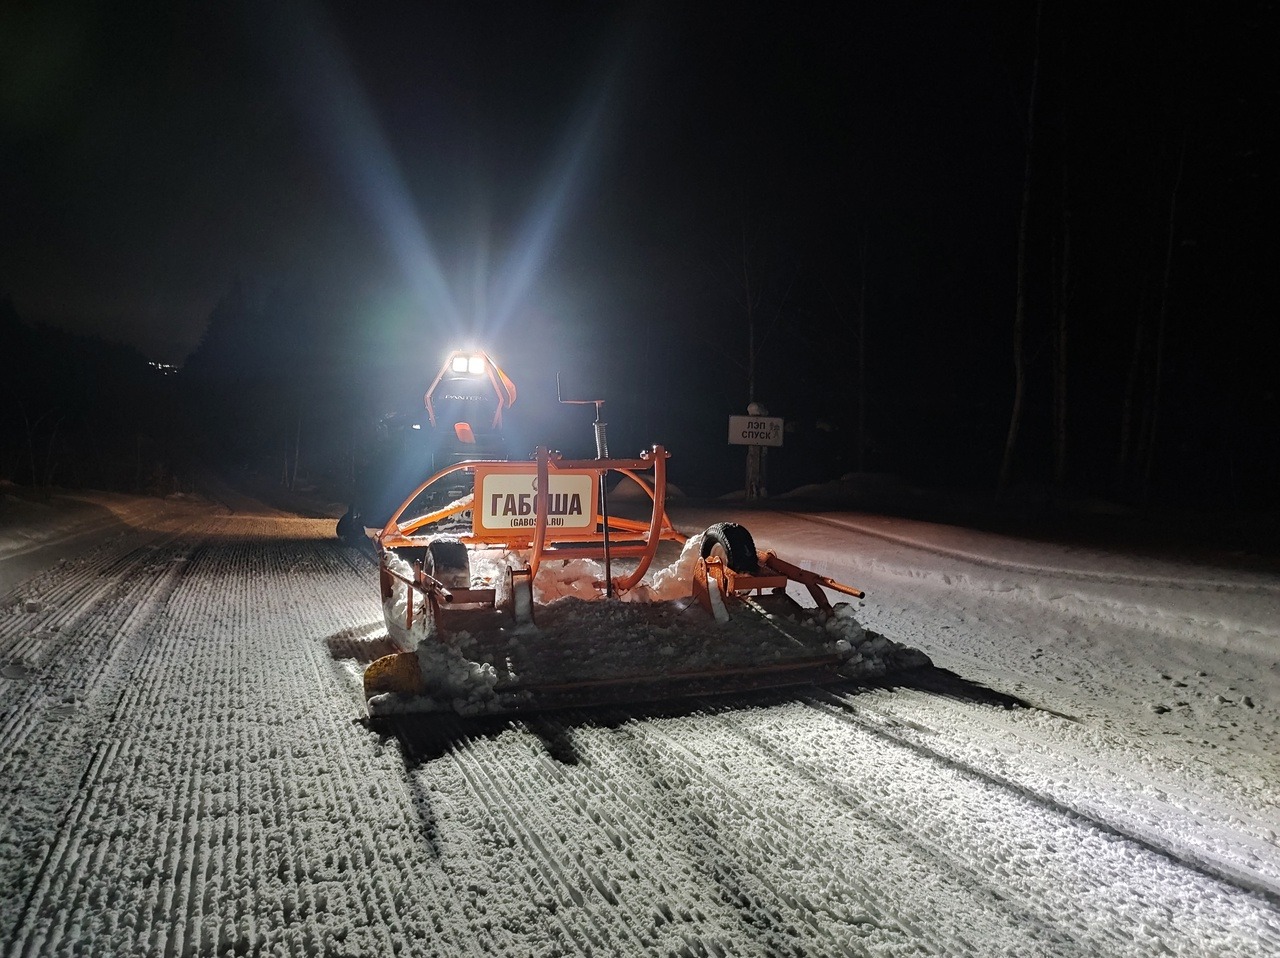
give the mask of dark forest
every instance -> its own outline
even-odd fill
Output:
[[[419,402],[446,351],[466,341],[485,346],[521,386],[514,427],[522,443],[588,451],[586,414],[555,404],[557,374],[604,392],[616,450],[669,446],[674,482],[692,496],[717,496],[741,487],[741,451],[725,446],[724,420],[756,400],[787,421],[786,445],[769,460],[772,493],[861,473],[998,507],[1067,509],[1084,499],[1146,513],[1193,509],[1269,514],[1280,478],[1275,200],[1277,86],[1272,68],[1273,4],[1248,2],[1225,10],[1178,4],[1153,14],[1106,3],[1046,4],[909,5],[854,15],[831,8],[639,8],[623,14],[562,8],[539,23],[498,7],[449,12],[428,32],[423,11],[378,4],[368,13],[298,5],[345,54],[356,88],[365,90],[464,319],[447,316],[407,273],[394,236],[351,198],[358,192],[289,115],[301,57],[286,54],[300,32],[292,19],[206,23],[210,12],[171,13],[175,50],[151,50],[117,86],[122,103],[166,123],[203,90],[216,98],[215,119],[256,98],[274,103],[276,172],[299,183],[292,204],[315,209],[284,228],[288,256],[217,253],[219,222],[175,218],[168,242],[203,269],[200,286],[165,310],[131,306],[128,270],[94,290],[128,245],[154,250],[156,220],[120,223],[121,206],[54,203],[103,179],[67,159],[85,132],[74,104],[46,124],[20,88],[18,66],[5,73],[6,252],[0,277],[1,478],[33,487],[95,487],[158,495],[197,491],[208,473],[342,503],[381,416]],[[469,251],[476,189],[484,194],[495,277],[516,273],[545,175],[577,93],[594,81],[609,91],[592,149],[519,296],[469,279],[483,258]],[[482,81],[445,83],[404,60],[413,43],[388,36],[421,35],[425,60],[452,36],[493,38]],[[199,52],[214,72],[156,93],[166,66]],[[215,175],[191,150],[169,158],[193,196]],[[189,202],[120,181],[130,207],[189,210]],[[49,25],[31,10],[17,17],[6,43],[31,46]],[[443,149],[425,116],[435,110],[471,133]],[[103,43],[95,71],[116,78],[121,42]],[[178,355],[153,344],[194,323]],[[54,257],[55,237],[75,233],[70,252]],[[277,228],[265,212],[247,230]],[[613,72],[598,80],[602,48]],[[521,114],[527,96],[545,109]]]

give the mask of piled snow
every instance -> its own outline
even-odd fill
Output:
[[[475,714],[495,710],[498,706],[494,690],[498,680],[497,671],[491,663],[473,661],[460,651],[471,639],[466,632],[437,636],[432,617],[425,608],[416,608],[411,627],[405,628],[411,587],[396,577],[392,582],[392,596],[383,602],[384,618],[393,643],[403,649],[416,652],[427,689],[426,699],[415,702],[415,706],[425,711],[454,710],[461,714]],[[402,710],[404,703],[397,703],[394,697],[378,695],[376,704],[370,704],[371,711],[385,714]],[[411,579],[414,571],[407,561],[390,553],[386,563],[392,572]],[[414,593],[415,603],[421,603],[422,595]]]
[[[546,562],[540,569],[534,584],[535,600],[544,605],[568,597],[590,600],[598,598],[605,575],[602,563],[587,559],[576,559],[563,562]],[[694,570],[701,553],[702,534],[696,534],[686,540],[677,559],[665,566],[651,567],[641,582],[635,588],[620,596],[623,601],[644,602],[679,600],[690,596]]]

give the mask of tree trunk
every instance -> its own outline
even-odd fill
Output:
[[[1061,211],[1062,233],[1060,260],[1058,266],[1058,289],[1053,361],[1054,484],[1060,489],[1065,485],[1067,462],[1067,402],[1068,380],[1067,372],[1069,299],[1071,238],[1068,184],[1068,168],[1065,162],[1065,141],[1062,175],[1062,207]]]
[[[39,470],[34,438],[34,427],[39,424],[39,419],[33,424],[24,406],[22,410],[27,442],[31,483],[33,489],[39,488]]]
[[[59,417],[53,424],[47,445],[46,466],[44,481],[44,488],[46,495],[51,491],[54,483],[54,476],[56,469],[56,436],[61,423],[65,417]]]
[[[755,312],[756,298],[753,294],[751,277],[750,254],[746,226],[744,221],[742,237],[742,261],[744,304],[746,315],[748,338],[747,374],[748,380],[748,404],[753,403],[755,399],[756,369],[756,341]]]
[[[1134,446],[1134,408],[1136,403],[1146,337],[1147,289],[1147,269],[1143,269],[1141,279],[1143,294],[1139,305],[1134,331],[1133,345],[1122,405],[1119,444],[1116,468],[1116,485],[1119,492],[1123,493],[1127,491]]]
[[[298,413],[296,420],[292,464],[292,469],[288,479],[288,488],[290,492],[295,491],[300,453],[301,413]]]
[[[1150,423],[1144,451],[1142,483],[1142,497],[1144,502],[1149,498],[1157,443],[1163,387],[1172,268],[1175,246],[1177,205],[1185,164],[1187,137],[1184,132],[1169,204],[1166,247],[1156,334],[1155,361],[1150,404]]]
[[[866,472],[866,399],[867,395],[866,382],[866,309],[868,232],[864,229],[861,247],[861,276],[858,321],[858,393],[857,447],[858,451],[857,464],[859,473]]]
[[[1035,114],[1040,62],[1040,43],[1042,4],[1041,0],[1037,4],[1035,32],[1035,47],[1028,107],[1023,191],[1019,226],[1017,264],[1017,286],[1013,340],[1013,357],[1015,377],[1014,399],[998,482],[998,493],[1003,493],[1007,488],[1011,476],[1013,455],[1020,426],[1025,396],[1025,357],[1024,353],[1026,294],[1026,253],[1031,186]]]
[[[1068,332],[1071,301],[1071,186],[1066,133],[1066,88],[1062,92],[1062,121],[1059,127],[1059,144],[1062,157],[1062,244],[1057,265],[1057,318],[1053,340],[1053,485],[1061,490],[1066,484],[1066,400],[1068,354]],[[1066,62],[1065,52],[1061,59]]]

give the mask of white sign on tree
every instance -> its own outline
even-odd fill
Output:
[[[783,445],[783,419],[779,417],[753,416],[730,416],[728,438],[729,444],[746,445],[769,446],[779,447]]]

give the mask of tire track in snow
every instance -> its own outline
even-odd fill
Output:
[[[1280,890],[1259,876],[1214,860],[1191,849],[1177,846],[1161,837],[1112,820],[1093,810],[1086,810],[1078,803],[1058,798],[1046,791],[948,753],[923,741],[917,730],[903,724],[886,712],[868,707],[851,698],[824,690],[814,690],[809,699],[810,706],[843,721],[853,723],[871,733],[963,773],[1025,797],[1048,810],[1074,819],[1168,859],[1174,864],[1263,899],[1273,906],[1280,906]]]
[[[1125,954],[1133,949],[1132,914],[1149,910],[1148,925],[1189,928],[1179,939],[1211,942],[1214,955],[1252,955],[1258,930],[1276,918],[1274,905],[1259,895],[1244,903],[1221,887],[1218,876],[1208,876],[1190,901],[1183,890],[1186,870],[1202,871],[1174,856],[1163,869],[1157,860],[1170,858],[1162,851],[1042,796],[1027,793],[1018,785],[964,765],[874,723],[818,700],[827,693],[819,692],[805,705],[822,717],[894,745],[935,765],[938,770],[922,776],[904,771],[880,779],[889,794],[877,813],[899,821],[915,796],[898,783],[921,780],[951,787],[934,790],[934,802],[947,806],[936,819],[943,833],[923,836],[934,844],[936,855],[967,871],[1001,848],[1011,857],[994,863],[1001,876],[999,892],[1003,897],[1022,894],[1025,907],[1044,910],[1038,921],[1050,922],[1081,907],[1080,899],[1068,895],[1060,902],[1038,903],[1027,894],[1044,894],[1045,886],[1008,865],[1011,860],[1051,861],[1064,889],[1076,888],[1085,900],[1102,894],[1101,889],[1131,889],[1129,901],[1098,900],[1085,907],[1095,919],[1071,933],[1084,944],[1086,953]],[[815,736],[798,736],[796,724],[789,722],[785,742],[775,740],[776,722],[762,734],[751,726],[750,712],[746,716],[720,716],[725,725],[835,794],[848,794],[849,804],[863,806],[868,795],[864,781],[851,784],[846,776],[833,778],[826,766],[824,750],[799,748],[831,735],[831,721],[819,723]],[[1020,815],[1023,831],[989,827],[979,812],[993,807],[981,797],[964,798],[975,784],[978,797],[989,785],[1050,812],[1054,815]],[[1055,815],[1077,823],[1071,831],[1078,836],[1067,842],[1050,826]],[[1124,861],[1123,843],[1156,859],[1156,865]],[[979,825],[980,839],[957,833],[957,826],[971,818]],[[1038,832],[1045,836],[1036,852],[1029,853],[1025,843]],[[1123,842],[1118,847],[1090,838],[1089,831]],[[1107,914],[1115,918],[1115,931],[1102,927]],[[1051,899],[1065,895],[1061,888],[1050,886]],[[840,735],[839,742],[852,747],[857,741]],[[1269,936],[1279,948],[1280,938],[1273,929]],[[1171,914],[1170,903],[1182,906]]]
[[[1200,788],[1207,771],[1159,759],[1113,734],[1086,727],[1039,709],[1006,710],[977,705],[954,695],[929,693],[900,684],[890,692],[871,688],[852,693],[822,692],[840,706],[873,717],[891,733],[919,742],[924,734],[949,758],[977,771],[990,771],[1011,780],[1030,795],[1045,793],[1084,817],[1140,839],[1162,844],[1160,825],[1167,834],[1171,823],[1181,820],[1177,837],[1190,848],[1178,856],[1208,863],[1223,873],[1212,876],[1239,884],[1225,875],[1245,876],[1243,889],[1273,896],[1280,892],[1280,853],[1275,844],[1276,807],[1266,805],[1241,788],[1231,794],[1231,803]],[[954,734],[938,737],[934,725],[947,728]],[[1071,776],[1063,776],[1064,761],[1074,765]]]
[[[718,795],[713,807],[725,810],[703,832],[713,837],[734,821],[757,822],[762,827],[746,830],[750,840],[724,848],[718,856],[729,863],[743,857],[746,874],[768,876],[776,857],[790,863],[786,877],[779,876],[769,891],[795,928],[823,931],[812,895],[834,896],[838,904],[826,913],[847,923],[848,909],[840,899],[852,895],[866,917],[855,922],[895,932],[888,947],[910,946],[934,954],[957,954],[957,944],[968,954],[1090,955],[1060,929],[1010,910],[1005,902],[964,873],[939,873],[933,858],[909,834],[882,819],[865,816],[863,804],[848,794],[835,804],[821,781],[797,780],[792,769],[760,747],[728,749],[729,758],[712,761],[709,756],[723,753],[724,739],[682,723],[628,725],[665,761],[682,768],[683,774]],[[917,896],[919,883],[905,884],[901,872],[932,872],[936,898]],[[802,805],[812,811],[809,820],[798,822],[786,813],[794,809],[797,791],[807,793]],[[804,888],[788,891],[786,884],[804,883],[807,876],[827,876],[826,889]],[[708,724],[724,728],[716,705],[699,712]],[[870,867],[884,883],[880,886],[860,874]],[[802,949],[823,948],[823,942],[806,942]],[[778,835],[775,841],[761,842],[760,834]],[[926,914],[907,915],[912,905]],[[849,861],[858,863],[855,868],[839,867]],[[784,808],[775,812],[774,801]]]

